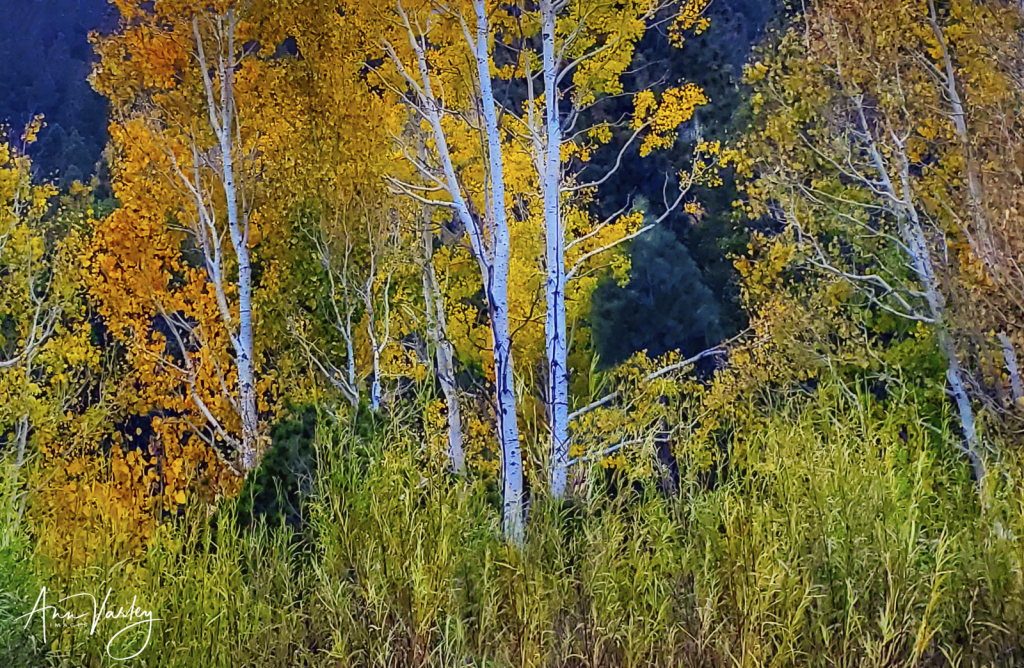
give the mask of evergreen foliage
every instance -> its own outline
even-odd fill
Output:
[[[628,283],[623,287],[609,278],[595,291],[592,308],[593,334],[602,366],[606,368],[619,364],[641,350],[653,357],[659,357],[672,350],[678,350],[687,357],[714,345],[722,338],[719,305],[714,295],[702,281],[701,272],[687,250],[669,229],[658,227],[634,240],[629,251],[631,267]]]
[[[56,178],[64,186],[75,180],[86,181],[95,173],[107,140],[107,102],[91,88],[87,78],[96,59],[88,39],[89,31],[111,31],[116,25],[115,10],[106,0],[66,0],[54,3],[37,0],[4,0],[0,23],[0,62],[4,63],[0,84],[0,122],[10,133],[9,139],[16,140],[21,131],[36,115],[44,115],[46,126],[30,151],[39,177]]]

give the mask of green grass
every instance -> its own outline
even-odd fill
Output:
[[[1004,479],[983,512],[965,466],[948,445],[948,425],[925,425],[910,393],[892,395],[884,405],[825,382],[812,397],[792,398],[765,415],[764,429],[745,436],[722,483],[711,492],[699,485],[697,472],[681,461],[684,480],[678,498],[664,498],[653,486],[608,497],[597,475],[577,501],[558,505],[540,496],[532,504],[527,546],[518,552],[500,540],[499,512],[484,485],[426,472],[415,460],[420,439],[403,420],[383,424],[370,433],[324,423],[317,429],[318,486],[303,513],[307,521],[298,533],[283,524],[239,523],[227,504],[210,519],[198,509],[162,531],[143,561],[91,567],[61,578],[46,573],[25,538],[2,553],[1,629],[40,581],[58,591],[134,592],[161,618],[147,651],[130,665],[161,667],[320,666],[803,666],[879,668],[893,666],[1022,666],[1024,618],[1022,490]],[[45,652],[16,665],[84,667],[117,665],[104,656],[105,639],[78,632],[58,635]]]

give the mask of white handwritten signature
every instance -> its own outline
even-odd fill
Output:
[[[47,620],[55,621],[57,626],[84,626],[82,619],[91,616],[90,636],[95,634],[101,622],[112,620],[125,620],[127,624],[109,638],[105,650],[112,660],[124,661],[137,657],[148,645],[151,638],[153,623],[161,620],[153,617],[152,611],[136,607],[137,596],[133,596],[131,604],[127,609],[120,607],[115,611],[107,607],[112,590],[108,589],[102,603],[98,607],[96,597],[88,593],[79,593],[64,597],[57,601],[58,605],[75,599],[86,598],[91,604],[91,610],[77,615],[73,610],[59,610],[56,605],[47,605],[46,598],[47,591],[45,585],[41,590],[31,611],[15,620],[27,618],[24,629],[28,629],[35,615],[39,615],[42,622],[43,641],[46,642]],[[143,624],[148,624],[145,641],[135,653],[128,656],[116,656],[110,651],[116,640],[126,632]]]

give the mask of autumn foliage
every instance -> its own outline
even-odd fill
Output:
[[[708,0],[398,0],[386,2],[116,0],[119,30],[90,38],[98,58],[89,83],[109,101],[108,177],[62,189],[34,177],[26,150],[46,128],[40,117],[0,149],[0,449],[3,456],[1,558],[72,586],[98,574],[155,592],[176,624],[160,640],[182,652],[147,655],[152,664],[264,665],[712,665],[979,666],[1020,659],[1022,624],[1020,440],[1024,394],[1017,353],[1024,345],[1024,146],[1021,11],[989,0],[812,0],[781,14],[741,76],[745,100],[725,132],[707,132],[700,119],[716,102],[701,81],[655,71],[657,50],[695,49],[714,29]],[[712,218],[729,223],[713,252],[733,269],[731,287],[747,328],[726,334],[684,226],[699,230]],[[636,196],[630,182],[658,181],[661,201]],[[52,657],[86,643],[72,633],[51,644]]]

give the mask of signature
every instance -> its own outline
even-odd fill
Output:
[[[102,622],[124,620],[124,625],[110,637],[105,649],[109,657],[114,660],[123,661],[137,657],[148,645],[151,638],[153,623],[161,620],[153,617],[152,611],[136,607],[137,596],[133,596],[131,604],[128,608],[118,607],[115,613],[112,607],[107,609],[112,590],[108,589],[102,603],[98,606],[96,597],[89,593],[80,593],[66,596],[58,600],[56,605],[47,605],[45,585],[41,590],[31,611],[15,620],[27,619],[24,628],[28,629],[37,613],[42,621],[43,642],[46,642],[47,620],[57,627],[85,627],[87,622],[86,618],[91,617],[90,635],[94,635]],[[145,640],[136,652],[128,656],[115,656],[112,651],[112,647],[117,639],[128,631],[142,625],[147,625]],[[77,615],[75,610],[57,608],[59,605],[76,599],[87,599],[91,604],[91,610]]]

